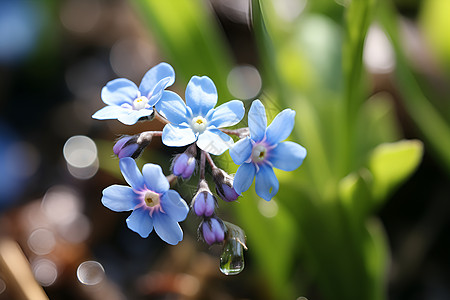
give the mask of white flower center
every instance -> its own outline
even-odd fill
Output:
[[[252,150],[252,154],[251,157],[253,162],[258,163],[264,161],[267,155],[267,151],[266,147],[260,144],[256,145],[255,145]]]
[[[149,207],[154,207],[160,204],[160,196],[159,194],[152,191],[146,191],[144,198],[145,204]]]
[[[207,125],[207,123],[206,119],[201,116],[196,116],[198,117],[193,118],[191,122],[191,128],[192,128],[194,132],[202,133],[206,129]]]
[[[148,101],[149,101],[147,97],[143,96],[136,98],[133,102],[133,108],[136,110],[140,110],[146,108]]]

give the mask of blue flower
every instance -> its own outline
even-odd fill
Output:
[[[183,101],[177,94],[173,93],[163,101],[156,104],[156,109],[172,123],[164,127],[162,136],[162,140],[165,145],[179,147],[191,144],[197,141],[197,146],[201,149],[215,155],[220,155],[230,147],[233,143],[233,139],[219,129],[237,124],[243,118],[245,111],[242,101],[233,100],[221,105],[214,109],[218,98],[216,87],[211,79],[205,76],[201,77],[193,76],[187,86],[185,94],[186,104]]]
[[[264,106],[259,100],[255,100],[252,104],[248,116],[248,123],[250,132],[250,136],[240,140],[230,149],[230,155],[233,160],[239,167],[234,178],[233,187],[238,194],[241,194],[249,188],[255,177],[255,189],[257,194],[264,199],[268,201],[278,192],[279,184],[273,170],[273,167],[286,171],[291,171],[299,167],[302,163],[306,155],[306,149],[298,144],[290,141],[280,142],[289,136],[293,128],[295,119],[295,111],[289,109],[285,109],[275,117],[271,124],[267,128],[267,120]]]
[[[186,203],[175,190],[169,190],[169,183],[162,171],[160,166],[153,164],[144,164],[141,174],[135,162],[132,158],[127,157],[120,160],[120,169],[125,179],[130,186],[116,185],[110,186],[103,190],[103,194],[102,201],[103,205],[112,210],[118,212],[134,210],[126,221],[129,228],[137,233],[144,238],[148,237],[154,228],[161,239],[173,246],[183,239],[183,233],[181,228],[178,223],[184,220],[188,213],[189,209]]]
[[[174,83],[175,77],[173,68],[168,63],[161,63],[150,69],[144,76],[140,84],[139,88],[130,80],[123,78],[119,78],[111,81],[102,89],[101,96],[104,103],[108,105],[95,113],[92,117],[99,120],[112,119],[117,119],[124,124],[129,125],[135,124],[140,118],[150,116],[153,112],[153,106],[161,100],[165,98],[169,92],[163,90]]]

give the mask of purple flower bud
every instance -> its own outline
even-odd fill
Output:
[[[195,152],[196,152],[195,148],[191,147],[189,147],[185,152],[176,156],[173,162],[172,167],[172,172],[174,175],[182,177],[183,179],[187,179],[191,177],[195,169],[196,165]]]
[[[150,142],[151,138],[142,139],[139,141],[139,135],[134,135],[132,136],[124,136],[117,141],[113,148],[113,151],[120,159],[126,157],[137,158],[142,152],[145,148]]]
[[[215,167],[217,168],[213,168],[212,173],[213,177],[216,187],[216,191],[219,196],[225,201],[229,202],[234,201],[239,197],[239,194],[234,190],[233,185],[234,178],[231,176],[223,170],[219,168]]]
[[[215,218],[206,219],[200,224],[200,228],[199,228],[202,236],[206,243],[210,244],[211,245],[215,243],[221,243],[224,241],[225,237],[225,228],[222,221],[218,218],[214,217]]]
[[[230,202],[235,201],[239,196],[235,190],[234,189],[234,188],[229,186],[224,183],[224,185],[223,183],[220,190],[216,185],[216,191],[219,196],[225,201]]]
[[[202,216],[209,217],[213,215],[216,203],[216,200],[214,196],[210,191],[208,186],[205,180],[201,180],[199,184],[199,188],[196,194],[193,199],[192,206],[194,213],[198,216]]]
[[[215,205],[216,200],[215,202],[214,196],[210,193],[204,192],[200,192],[202,193],[197,193],[196,197],[194,199],[193,209],[196,215],[199,216],[204,216],[209,217],[214,213]]]

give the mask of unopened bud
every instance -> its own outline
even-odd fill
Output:
[[[196,148],[191,146],[184,153],[180,154],[177,155],[174,160],[172,166],[172,172],[174,175],[182,177],[183,179],[187,179],[191,177],[195,169],[196,165],[196,161],[195,157],[196,153]]]
[[[229,202],[234,201],[239,197],[239,194],[234,190],[233,185],[234,178],[231,176],[223,170],[219,168],[215,167],[212,171],[213,181],[214,179],[217,194],[225,201]]]
[[[216,204],[216,200],[214,196],[211,192],[205,180],[200,180],[199,187],[197,192],[193,199],[192,206],[194,213],[198,216],[203,216],[208,217],[213,216]]]
[[[149,144],[152,138],[140,139],[139,134],[138,135],[128,136],[124,136],[119,139],[116,143],[113,148],[113,152],[120,158],[129,157],[136,159],[143,151]]]
[[[199,230],[205,242],[211,245],[215,243],[221,243],[224,241],[225,237],[225,227],[221,219],[220,219],[216,217],[212,217],[214,218],[209,218],[204,220],[200,225]]]

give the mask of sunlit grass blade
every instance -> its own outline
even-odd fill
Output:
[[[396,75],[395,79],[399,87],[399,91],[404,100],[403,103],[408,112],[423,135],[426,142],[432,147],[432,151],[436,154],[445,166],[447,173],[450,173],[450,125],[426,97],[420,87],[412,71],[409,63],[404,53],[404,49],[400,42],[401,42],[397,17],[393,11],[393,8],[385,1],[381,1],[381,3],[378,16],[382,25],[390,37],[392,43],[396,54],[397,62]]]
[[[200,76],[207,75],[215,82],[219,93],[219,104],[231,99],[226,83],[228,74],[232,67],[232,60],[219,25],[202,1],[198,0],[177,0],[163,1],[144,0],[132,2],[141,16],[142,21],[146,24],[149,30],[155,37],[162,51],[162,55],[167,58],[177,71],[177,75],[186,83],[192,75]]]

